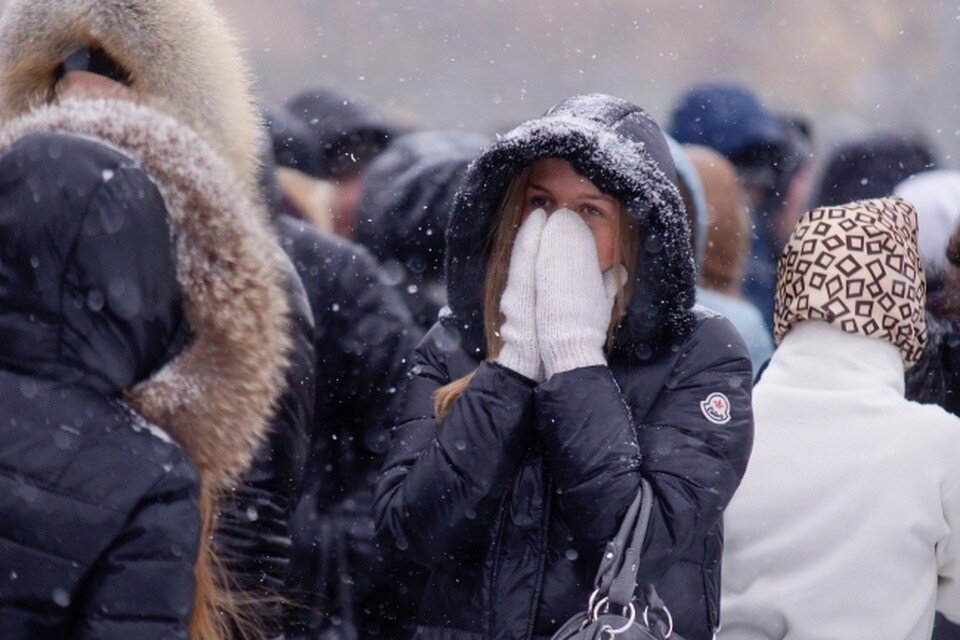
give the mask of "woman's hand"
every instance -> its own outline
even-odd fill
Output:
[[[529,214],[518,230],[512,250],[507,284],[500,303],[500,308],[505,320],[499,331],[504,344],[495,362],[537,382],[544,380],[536,322],[536,269],[541,237],[547,221],[546,211],[538,209]]]
[[[616,267],[603,274],[600,269],[595,239],[586,223],[573,211],[562,209],[551,214],[543,230],[536,267],[537,330],[546,379],[555,374],[578,368],[606,364],[604,353],[617,287],[614,271],[623,267]]]

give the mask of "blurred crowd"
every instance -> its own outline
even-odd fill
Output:
[[[600,95],[575,98],[509,131],[434,130],[402,121],[361,97],[321,83],[272,106],[257,98],[226,26],[205,2],[10,0],[0,26],[0,540],[0,635],[4,638],[444,638],[549,638],[587,597],[601,551],[644,476],[658,496],[642,566],[672,609],[678,633],[687,638],[960,638],[960,251],[960,172],[948,168],[922,133],[883,130],[843,141],[823,140],[800,104],[777,109],[747,85],[710,81],[684,90],[660,126],[633,104]],[[529,209],[544,209],[543,244],[563,212],[536,199],[509,230],[493,321],[479,292],[501,241],[490,210],[507,211],[512,188],[540,181],[543,158],[557,158],[613,204],[638,245],[599,317],[595,350],[525,359],[518,279]],[[543,282],[542,263],[565,266],[542,246],[530,259],[531,288],[592,302],[590,284]],[[557,412],[536,446],[497,429]],[[578,216],[553,240],[577,266]],[[537,340],[577,331],[536,310]]]

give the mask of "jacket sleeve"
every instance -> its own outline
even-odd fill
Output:
[[[586,552],[596,552],[614,535],[626,510],[638,491],[641,474],[651,482],[656,500],[644,552],[644,563],[667,562],[702,541],[720,517],[744,473],[752,439],[751,364],[741,338],[725,319],[714,317],[704,320],[687,340],[663,388],[643,390],[643,379],[636,382],[653,403],[641,422],[635,421],[608,367],[588,367],[557,375],[537,389],[538,413],[548,465],[556,486],[563,515]],[[701,408],[701,403],[714,393],[722,393],[730,412],[726,422],[721,414],[713,423]]]
[[[142,498],[119,535],[91,571],[87,584],[81,589],[82,597],[80,618],[82,623],[70,638],[74,640],[93,640],[103,638],[133,638],[152,640],[186,637],[189,619],[192,612],[195,585],[194,570],[200,539],[200,522],[197,475],[191,463],[182,461],[162,476]]]
[[[217,527],[217,540],[225,565],[243,588],[256,593],[275,595],[283,593],[289,569],[291,547],[290,520],[300,495],[308,442],[314,411],[314,375],[313,318],[301,283],[291,265],[286,277],[285,287],[293,310],[290,329],[294,344],[286,377],[286,387],[271,421],[269,437],[257,453],[251,468],[244,477],[242,483],[233,489],[222,505]],[[277,624],[274,616],[268,615],[268,624]]]
[[[314,422],[310,431],[308,462],[304,490],[292,522],[293,563],[288,581],[293,591],[304,594],[286,616],[293,626],[318,627],[351,606],[361,607],[369,583],[383,579],[378,571],[380,554],[374,540],[373,485],[389,446],[389,430],[421,333],[395,289],[382,281],[377,264],[363,248],[282,218],[278,222],[287,248],[306,287],[316,324],[314,350],[317,369]]]
[[[394,430],[391,448],[376,487],[375,507],[379,535],[419,563],[432,567],[453,559],[456,551],[477,543],[491,528],[497,507],[529,442],[532,425],[533,386],[531,382],[495,364],[485,362],[480,365],[468,386],[455,401],[443,421],[438,422],[433,415],[433,394],[450,381],[449,376],[421,348],[417,355],[402,414]],[[424,341],[429,346],[432,341],[432,331]]]
[[[330,303],[340,307],[333,320],[339,324],[337,332],[338,344],[345,356],[340,386],[343,401],[349,406],[355,424],[365,431],[393,424],[406,375],[410,368],[413,352],[423,335],[396,289],[381,282],[379,266],[363,248],[351,245],[348,263],[338,272],[340,282]],[[360,441],[375,445],[373,433],[358,434]],[[380,454],[386,451],[386,431]]]

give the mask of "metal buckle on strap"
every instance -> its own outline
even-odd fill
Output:
[[[665,640],[671,638],[674,628],[674,624],[672,616],[668,608],[664,606],[656,609],[664,612],[666,616],[668,627],[667,631],[664,637]],[[643,610],[642,618],[645,625],[649,630],[650,627],[649,616],[650,610],[649,606]]]
[[[629,630],[636,620],[636,609],[633,603],[630,603],[622,609],[622,615],[628,618],[627,624],[620,628],[616,628],[606,625],[600,630],[604,633],[608,633],[610,638],[612,638]],[[609,598],[605,597],[599,601],[593,609],[591,614],[593,621],[597,621],[601,614],[601,610],[605,609],[609,610]]]
[[[595,601],[600,592],[599,588],[593,591],[590,596],[588,600],[588,606],[587,608],[588,618],[592,617],[595,606]]]

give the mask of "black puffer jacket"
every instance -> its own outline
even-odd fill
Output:
[[[61,134],[34,134],[19,141],[0,161],[0,309],[0,390],[5,426],[0,432],[0,566],[0,638],[186,638],[186,624],[193,602],[193,567],[200,536],[196,467],[168,436],[119,403],[120,393],[159,368],[171,356],[183,319],[164,201],[150,179],[128,158],[97,143]]]
[[[405,637],[401,622],[411,623],[419,596],[422,571],[388,551],[382,555],[374,544],[372,486],[388,446],[387,426],[392,422],[394,406],[411,361],[413,350],[421,335],[396,291],[379,281],[377,265],[363,248],[312,229],[305,223],[280,215],[274,222],[284,248],[293,261],[307,291],[316,324],[314,347],[317,370],[315,419],[311,435],[304,492],[294,519],[291,589],[301,594],[302,606],[289,611],[288,634],[292,637],[313,637],[337,624],[344,637]]]
[[[48,164],[75,169],[47,185],[53,200],[79,190],[68,212],[77,220],[104,217],[105,243],[124,238],[128,245],[103,248],[99,268],[106,288],[92,291],[91,324],[77,340],[93,347],[119,367],[154,365],[147,350],[129,340],[131,323],[156,342],[165,338],[155,325],[164,320],[153,307],[161,290],[151,278],[142,291],[135,286],[140,273],[124,269],[127,252],[142,252],[145,266],[154,252],[176,245],[173,283],[182,289],[182,349],[159,369],[138,370],[130,385],[111,390],[113,401],[120,397],[182,445],[199,471],[201,505],[212,511],[215,498],[240,482],[270,425],[288,364],[290,296],[284,296],[279,250],[261,209],[249,195],[256,164],[252,152],[257,140],[246,70],[228,29],[208,2],[159,3],[140,0],[9,0],[0,21],[0,76],[0,117],[3,148],[35,133],[62,132],[100,141],[122,152],[146,177],[117,193],[112,206],[90,213],[82,194],[92,186],[106,194],[122,172],[109,165],[98,167],[80,152],[68,157],[59,143],[50,143],[43,157]],[[128,100],[81,98],[56,83],[67,68],[131,79]],[[139,208],[149,185],[163,197],[162,205],[141,213],[170,221],[167,234],[134,233],[123,224],[141,224],[125,210]],[[144,604],[149,625],[151,604],[163,608],[165,594],[159,585],[116,585]],[[228,562],[253,538],[230,538]],[[119,311],[100,301],[104,294],[125,298]],[[78,304],[77,290],[64,290],[66,304]],[[148,539],[152,522],[144,522],[138,534]],[[109,466],[101,471],[90,466],[86,473],[116,474]],[[36,175],[27,177],[27,190],[36,190]],[[61,257],[68,271],[73,265],[69,251]],[[75,228],[55,229],[69,239]],[[138,617],[136,610],[119,612],[120,616]],[[46,350],[65,345],[47,340]],[[262,554],[262,548],[248,548],[247,554]],[[263,527],[266,516],[247,529]],[[59,308],[48,321],[60,322]],[[134,628],[121,637],[141,636]],[[115,479],[133,483],[121,473]],[[49,239],[35,238],[47,247]]]
[[[654,582],[673,613],[677,631],[690,639],[708,639],[717,627],[721,547],[720,517],[745,471],[752,435],[750,360],[741,339],[727,320],[690,309],[695,288],[689,240],[667,146],[655,123],[636,106],[604,95],[573,98],[504,137],[470,169],[448,232],[447,273],[452,312],[434,327],[419,347],[407,399],[376,494],[379,530],[387,540],[433,570],[420,614],[419,638],[468,639],[519,639],[549,637],[569,617],[585,609],[603,548],[638,490],[641,475],[651,480],[657,501],[640,568],[642,579]],[[505,184],[538,157],[563,157],[604,191],[624,201],[642,229],[635,290],[606,366],[582,368],[559,374],[539,386],[498,365],[484,362],[480,300],[486,260],[486,242]],[[441,424],[432,415],[433,392],[476,369],[477,373]],[[704,409],[722,394],[719,414]]]
[[[364,173],[353,238],[371,252],[398,283],[416,322],[426,330],[436,322],[439,311],[446,301],[443,273],[445,249],[445,234],[453,201],[468,166],[491,140],[482,134],[455,130],[418,132],[401,136],[373,161]]]

